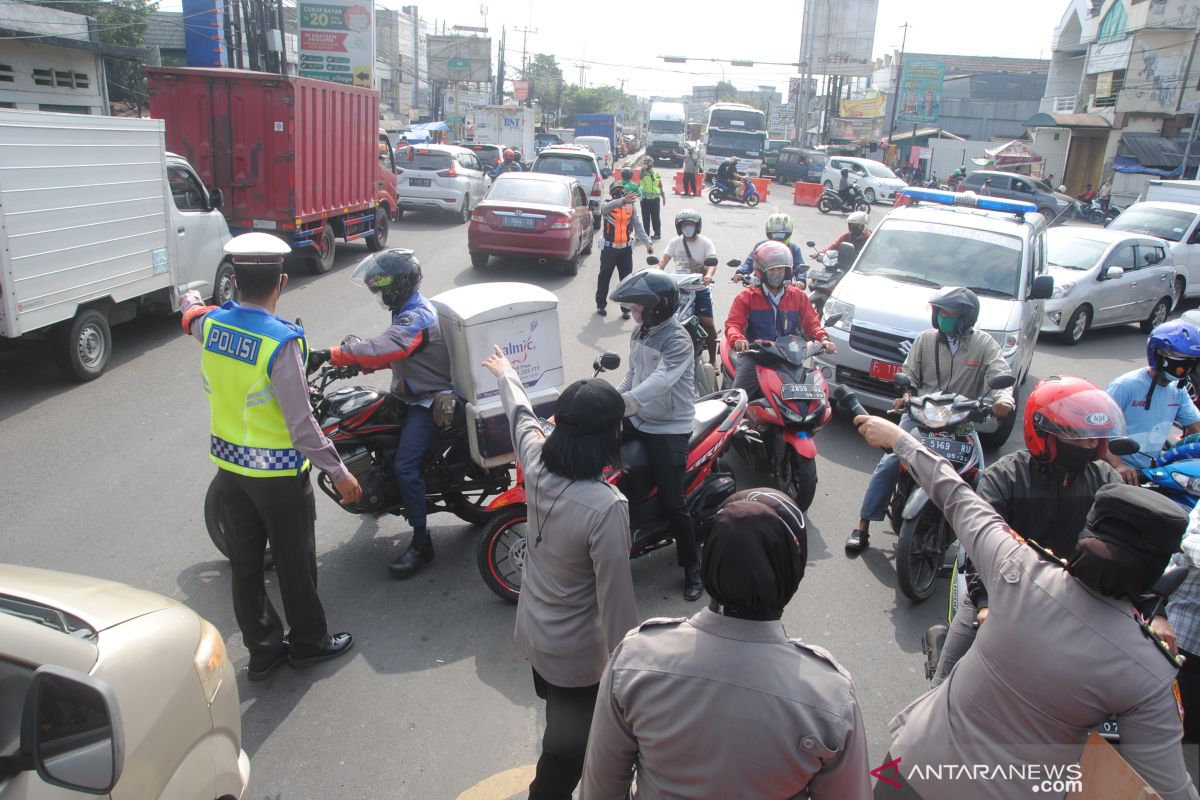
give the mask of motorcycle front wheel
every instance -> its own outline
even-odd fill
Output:
[[[527,508],[523,503],[499,511],[487,524],[477,545],[477,566],[486,585],[499,597],[510,603],[517,603],[520,593],[522,572],[527,544]]]
[[[746,197],[744,202],[747,206],[752,208],[757,206],[760,201],[760,197],[756,194],[751,194]]]
[[[817,470],[815,460],[804,457],[789,447],[785,453],[777,479],[778,485],[797,505],[801,510],[807,512],[813,501],[817,482]]]
[[[944,559],[946,543],[953,537],[940,510],[930,501],[916,518],[903,520],[895,550],[895,561],[898,585],[904,595],[914,602],[921,602],[931,596]]]
[[[837,209],[837,205],[826,197],[822,196],[818,201],[817,207],[820,213],[827,214]]]
[[[719,189],[715,188],[708,193],[709,202],[715,205],[719,204],[724,199],[723,194]]]

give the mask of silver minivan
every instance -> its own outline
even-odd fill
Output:
[[[961,195],[957,206],[923,202],[894,209],[879,225],[824,307],[825,316],[842,315],[828,330],[837,347],[837,354],[818,356],[817,361],[826,379],[854,390],[867,407],[888,408],[900,393],[893,381],[918,334],[931,327],[930,296],[945,286],[965,286],[977,293],[982,307],[976,328],[994,337],[1018,382],[1027,376],[1042,323],[1043,305],[1053,291],[1053,278],[1047,273],[1045,243],[1046,220],[1028,204],[1011,204],[1018,212],[963,207]],[[1012,414],[999,423],[992,421],[979,427],[980,438],[991,447],[1006,441],[1019,414]],[[945,192],[906,191],[930,199],[955,197]],[[1009,201],[991,200],[989,206],[1008,208]]]
[[[406,159],[399,161],[396,169],[399,215],[406,210],[429,209],[454,213],[457,222],[464,224],[470,220],[470,212],[486,195],[491,179],[475,153],[464,147],[441,145],[427,145],[408,148]]]

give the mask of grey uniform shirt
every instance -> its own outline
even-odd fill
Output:
[[[562,687],[581,687],[597,685],[610,653],[638,620],[629,558],[631,544],[627,499],[614,487],[599,480],[570,480],[547,471],[540,458],[545,436],[517,375],[511,370],[498,379],[501,400],[507,414],[516,454],[524,474],[528,508],[527,545],[516,617],[515,638],[538,673],[550,684]]]
[[[891,720],[891,758],[901,758],[900,770],[925,800],[1042,798],[1028,781],[928,779],[911,774],[917,765],[1076,765],[1089,730],[1115,712],[1119,724],[1122,756],[1167,800],[1197,799],[1198,795],[1185,768],[1181,747],[1182,725],[1172,687],[1177,671],[1136,623],[1131,602],[1099,595],[1019,541],[996,512],[968,488],[948,463],[905,434],[894,448],[951,523],[990,594],[990,613],[971,648],[942,684],[919,697]]]
[[[865,733],[851,678],[825,650],[788,639],[780,621],[750,621],[721,616],[706,608],[688,619],[650,620],[628,635],[612,657],[601,683],[589,737],[580,800],[617,800],[624,797],[637,767],[635,797],[641,800],[692,798],[780,800],[808,795],[815,800],[865,800],[872,795]]]
[[[914,397],[938,391],[946,391],[975,400],[989,393],[995,401],[1014,402],[1011,388],[989,391],[987,381],[992,376],[1008,375],[1011,371],[996,340],[985,331],[973,330],[957,339],[957,349],[952,352],[947,338],[935,329],[928,329],[917,336],[902,366],[902,371],[916,382],[916,388],[911,392]]]
[[[617,389],[635,400],[639,410],[629,420],[639,431],[652,434],[674,434],[689,433],[693,430],[695,410],[694,377],[695,360],[693,343],[685,328],[672,316],[652,329],[642,338],[640,327],[635,329],[631,337],[629,368]]]

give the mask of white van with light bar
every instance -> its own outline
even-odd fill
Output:
[[[824,307],[825,317],[841,316],[827,331],[838,346],[836,355],[821,354],[816,360],[827,380],[854,390],[866,407],[888,408],[900,393],[893,381],[918,334],[930,327],[929,297],[945,286],[965,286],[977,293],[982,307],[976,328],[994,336],[1019,383],[1027,377],[1042,322],[1044,301],[1052,295],[1053,280],[1047,271],[1045,241],[1047,221],[1030,203],[928,189],[906,188],[901,193],[901,205],[882,220]],[[979,428],[980,437],[989,447],[1004,444],[1020,414],[1012,414],[1000,422],[992,421]]]

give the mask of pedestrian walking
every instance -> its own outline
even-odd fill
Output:
[[[648,157],[644,159],[640,182],[641,188],[641,207],[642,217],[648,229],[653,229],[652,239],[658,241],[661,237],[661,226],[660,209],[666,206],[661,177],[654,168],[654,162],[653,158]]]
[[[699,160],[694,147],[689,145],[683,160],[683,195],[689,197],[700,195],[697,188],[697,176],[700,167]]]
[[[645,245],[649,254],[654,252],[652,242],[644,229],[638,208],[636,192],[628,192],[620,182],[614,182],[610,187],[610,200],[601,206],[602,224],[602,243],[595,301],[598,316],[607,315],[608,290],[615,267],[621,281],[632,273],[634,245],[639,242]],[[630,315],[628,307],[621,304],[622,319],[628,319]]]
[[[206,306],[195,290],[182,295],[183,329],[202,343],[201,374],[210,405],[210,456],[218,468],[216,483],[222,520],[229,534],[234,612],[250,655],[248,679],[263,680],[286,662],[297,668],[341,655],[353,645],[350,633],[329,634],[325,613],[317,592],[317,567],[315,551],[315,502],[309,474],[313,465],[330,475],[344,505],[358,501],[362,488],[343,465],[332,443],[324,435],[313,416],[305,374],[308,349],[303,328],[275,316],[276,304],[287,281],[282,258],[291,249],[276,236],[252,232],[231,239],[224,249],[232,258],[239,302],[230,301],[220,307]],[[264,553],[269,542],[289,630],[285,630],[265,590]]]
[[[650,620],[628,634],[616,649],[603,674],[589,738],[581,800],[625,798],[636,776],[638,798],[763,798],[806,797],[815,800],[867,800],[872,794],[865,732],[851,677],[826,650],[787,637],[780,617],[803,579],[807,558],[807,535],[803,515],[790,499],[775,490],[753,489],[734,494],[719,511],[703,555],[703,584],[711,599],[708,607],[689,618]]]
[[[546,728],[534,779],[529,788],[529,800],[569,800],[581,776],[598,685],[609,655],[638,620],[629,559],[631,540],[627,500],[616,487],[600,479],[604,469],[620,459],[620,431],[627,404],[611,385],[599,379],[577,381],[566,388],[557,401],[554,431],[547,435],[532,408],[519,377],[498,346],[482,365],[496,376],[518,463],[524,474],[529,520],[514,636],[531,663],[536,694],[546,702]]]

